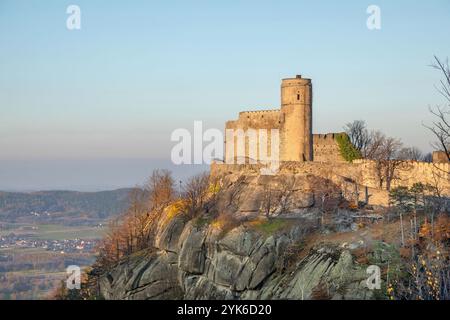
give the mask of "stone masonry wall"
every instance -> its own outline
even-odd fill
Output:
[[[360,200],[363,201],[365,196],[364,191],[367,186],[370,196],[368,204],[388,206],[388,191],[379,188],[379,184],[375,172],[375,162],[370,160],[356,160],[352,163],[344,162],[285,162],[281,164],[278,174],[289,174],[301,176],[305,176],[312,175],[328,179],[345,190],[351,189],[356,187],[360,192]],[[437,164],[418,162],[408,162],[406,165],[397,171],[397,178],[392,183],[392,187],[401,186],[411,187],[415,183],[419,183],[430,184],[439,188],[443,196],[450,197],[450,163]],[[213,163],[211,166],[211,175],[216,176],[232,174],[253,175],[260,175],[260,170],[263,166],[259,164],[234,165],[220,164]]]
[[[401,165],[396,172],[396,179],[393,180],[392,187],[403,186],[411,187],[415,183],[421,183],[439,187],[444,195],[450,196],[450,163],[429,163],[413,161],[408,161]],[[376,188],[378,187],[378,181],[376,176],[375,161],[362,159],[352,161],[353,164],[359,166],[361,174],[361,182],[366,185]]]
[[[345,160],[341,155],[339,146],[335,138],[336,133],[331,133],[327,134],[313,134],[313,155],[314,161],[319,162],[345,162]]]
[[[264,146],[269,151],[271,147],[270,140],[270,129],[279,129],[280,133],[279,137],[280,141],[280,155],[282,158],[286,143],[286,137],[282,134],[285,122],[284,121],[284,114],[279,110],[263,110],[261,111],[248,111],[240,113],[238,120],[232,121],[228,121],[226,124],[226,129],[241,129],[245,131],[249,129],[266,129],[269,137],[268,145]],[[315,162],[345,162],[344,158],[341,156],[339,146],[336,141],[335,138],[336,133],[330,133],[326,134],[313,134],[313,157]],[[248,136],[245,140],[245,157],[250,158],[248,144]],[[237,139],[235,137],[234,146],[234,153],[237,157],[237,152],[236,150],[238,143]],[[257,147],[259,151],[260,146],[258,140]],[[231,145],[226,143],[225,148],[229,147]]]
[[[238,120],[233,121],[229,121],[225,124],[227,129],[243,129],[245,130],[250,128],[255,129],[271,129],[280,128],[281,122],[281,114],[280,110],[261,110],[259,111],[248,111],[240,112]]]
[[[245,150],[245,158],[247,159],[239,159],[238,155],[239,144],[242,144],[236,136],[234,139],[233,148],[227,136],[225,143],[225,154],[228,155],[230,151],[233,154],[232,159],[238,159],[238,161],[244,160],[248,163],[249,159],[255,160],[259,160],[260,148],[264,148],[264,153],[265,151],[269,157],[271,155],[272,139],[271,141],[272,134],[271,130],[276,129],[280,130],[283,118],[280,110],[264,110],[260,111],[251,111],[241,112],[239,115],[239,119],[234,121],[228,121],[226,124],[226,129],[231,129],[235,130],[239,129],[243,130],[246,135],[249,129],[257,130],[262,129],[266,129],[267,139],[267,144],[263,146],[260,146],[259,136],[255,136],[256,150],[256,156],[249,151],[249,145],[250,137],[246,136],[243,142]],[[283,142],[281,134],[279,134],[280,149],[282,148]],[[259,135],[259,131],[255,133]]]

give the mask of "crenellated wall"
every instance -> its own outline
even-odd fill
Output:
[[[271,129],[280,128],[282,117],[280,110],[262,110],[260,111],[248,111],[240,112],[238,120],[230,121],[226,122],[226,129],[242,129],[246,130],[250,128],[255,129]]]
[[[272,139],[278,139],[278,145],[283,145],[282,137],[279,132],[282,125],[283,117],[280,110],[262,110],[260,111],[250,111],[240,112],[238,120],[226,122],[225,156],[228,163],[235,163],[238,161],[245,161],[245,162],[262,160],[259,157],[262,152],[268,156],[272,156]],[[260,145],[261,137],[264,134],[267,138],[265,145]],[[241,130],[245,136],[240,139],[238,130]],[[244,149],[244,158],[238,151]],[[273,130],[273,129],[278,130],[278,136]],[[254,149],[249,149],[251,144]],[[232,136],[228,135],[232,132]]]
[[[314,161],[319,162],[345,162],[345,160],[341,154],[340,149],[335,137],[336,137],[337,133],[330,133],[326,134],[313,134],[313,157]]]

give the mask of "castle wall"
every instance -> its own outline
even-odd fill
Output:
[[[371,160],[356,160],[352,163],[344,162],[282,162],[278,174],[289,174],[301,176],[308,176],[312,175],[328,179],[345,190],[355,190],[355,187],[359,192],[359,200],[365,201],[365,188],[368,188],[370,205],[378,205],[387,206],[389,200],[388,191],[379,188],[379,183],[375,171],[375,162]],[[437,164],[412,161],[397,171],[397,178],[392,183],[392,187],[403,186],[411,187],[415,183],[429,184],[438,188],[442,196],[450,197],[450,163],[445,163]],[[219,164],[213,163],[211,166],[211,176],[220,176],[235,173],[249,175],[260,175],[260,169],[265,166],[258,164],[234,165]]]
[[[233,143],[230,143],[230,136],[228,136],[226,131],[225,146],[225,153],[227,162],[237,162],[261,161],[260,154],[262,147],[263,149],[263,153],[270,157],[272,154],[272,129],[281,129],[283,118],[280,110],[262,110],[260,111],[252,111],[240,112],[238,120],[232,121],[228,121],[226,124],[226,129],[233,129],[235,134]],[[265,130],[267,137],[266,144],[260,145],[261,140],[260,139],[261,132],[258,131],[261,129]],[[237,130],[241,129],[246,136],[243,140],[239,139]],[[281,137],[278,132],[279,145],[282,145]],[[257,146],[252,150],[250,150],[251,143]],[[243,152],[239,153],[240,148],[243,148]],[[255,137],[250,134],[255,133]],[[255,130],[251,133],[250,129]],[[245,156],[242,158],[242,153]]]
[[[246,130],[250,128],[257,129],[265,129],[280,128],[281,122],[281,114],[280,110],[261,110],[259,111],[248,111],[240,112],[238,120],[232,121],[228,121],[226,124],[226,129],[242,129]]]
[[[434,151],[432,154],[432,162],[437,163],[448,163],[449,161],[448,157],[446,152],[442,151]]]
[[[359,190],[368,190],[370,194],[369,204],[388,205],[388,192],[381,188],[377,174],[375,161],[367,160],[356,160],[351,163],[346,162],[340,152],[335,133],[312,135],[312,87],[311,80],[296,76],[295,78],[283,79],[281,86],[281,110],[248,111],[239,113],[239,119],[226,122],[226,129],[234,129],[235,136],[228,136],[226,131],[225,148],[226,164],[211,164],[211,175],[221,175],[231,173],[236,173],[260,175],[260,170],[265,160],[274,161],[281,161],[280,175],[284,173],[305,176],[316,176],[328,179],[345,190],[356,189],[355,194],[359,194],[361,200],[365,200],[365,193]],[[394,179],[391,183],[391,187],[404,186],[410,187],[415,183],[429,184],[438,188],[442,195],[450,197],[450,165],[447,158],[441,153],[433,153],[434,163],[415,162],[411,161],[402,163],[401,167],[397,169]],[[272,129],[277,129],[279,135],[278,146],[279,157],[273,157],[272,147],[276,146],[272,139]],[[262,135],[259,129],[264,129],[267,137],[266,141],[260,139]],[[261,149],[263,154],[272,159],[261,158]],[[243,133],[242,137],[236,136],[238,130]],[[250,142],[254,143],[255,148],[249,148]]]
[[[345,162],[345,160],[341,155],[339,146],[335,138],[336,133],[331,133],[327,134],[313,134],[313,157],[314,161],[319,162]]]
[[[246,162],[261,161],[267,160],[260,154],[263,149],[263,153],[272,158],[281,161],[313,161],[312,112],[312,87],[310,79],[304,79],[300,76],[296,76],[295,78],[283,79],[281,86],[281,110],[273,110],[251,111],[240,112],[237,120],[226,122],[226,131],[235,130],[235,135],[234,139],[230,134],[226,132],[225,145],[226,163],[234,163],[238,158],[242,159]],[[259,130],[266,129],[267,137],[267,142],[259,138],[263,135],[259,132],[255,142],[253,130]],[[240,133],[236,130],[242,130],[247,136],[244,138],[237,138]],[[279,142],[275,145],[272,141],[272,137]],[[271,132],[272,129],[278,129],[277,133]],[[278,135],[277,138],[273,137],[274,133]],[[275,156],[272,156],[275,152],[279,153]],[[254,140],[253,144],[249,143]],[[253,148],[249,148],[250,144]]]
[[[392,182],[392,187],[404,186],[409,187],[416,183],[428,184],[439,188],[443,194],[450,196],[450,163],[430,163],[413,161],[409,161],[402,164],[396,171],[395,178]],[[359,166],[362,175],[361,178],[362,183],[371,187],[378,188],[379,182],[376,172],[376,162],[372,160],[360,159],[353,161],[353,164]]]

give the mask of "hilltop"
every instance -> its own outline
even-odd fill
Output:
[[[431,264],[447,269],[448,214],[435,209],[435,198],[422,198],[424,205],[414,207],[415,213],[400,211],[400,206],[394,205],[389,208],[355,205],[344,198],[340,186],[325,178],[309,174],[288,172],[274,176],[263,176],[254,171],[242,171],[218,176],[194,177],[188,185],[182,198],[174,198],[144,214],[146,223],[140,224],[135,210],[117,231],[111,235],[92,270],[88,273],[89,281],[97,291],[96,296],[108,299],[362,299],[419,298],[415,289],[404,289],[412,267],[420,258],[424,267],[418,270],[421,280]],[[380,286],[376,289],[368,287],[369,266],[380,267]],[[419,291],[429,299],[440,295],[428,287],[428,291]],[[167,190],[160,185],[152,193],[161,199],[161,190]],[[435,222],[430,227],[430,214],[434,215]],[[430,229],[435,229],[434,236],[430,236]]]
[[[96,221],[100,221],[119,214],[125,211],[129,204],[129,200],[128,195],[132,189],[125,188],[110,191],[90,192],[64,191],[44,191],[28,193],[8,192],[0,192],[0,221],[7,222],[28,222],[72,224],[88,224]]]

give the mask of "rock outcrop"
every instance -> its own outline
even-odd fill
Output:
[[[292,221],[282,230],[268,234],[249,224],[242,224],[225,232],[211,223],[200,223],[195,219],[188,222],[184,214],[179,214],[170,219],[164,218],[158,227],[154,248],[138,252],[128,257],[100,277],[99,283],[102,295],[107,299],[366,299],[372,297],[372,293],[366,286],[365,267],[356,263],[349,250],[333,244],[322,243],[309,248],[303,246],[305,237],[310,231],[305,227],[307,221]]]

